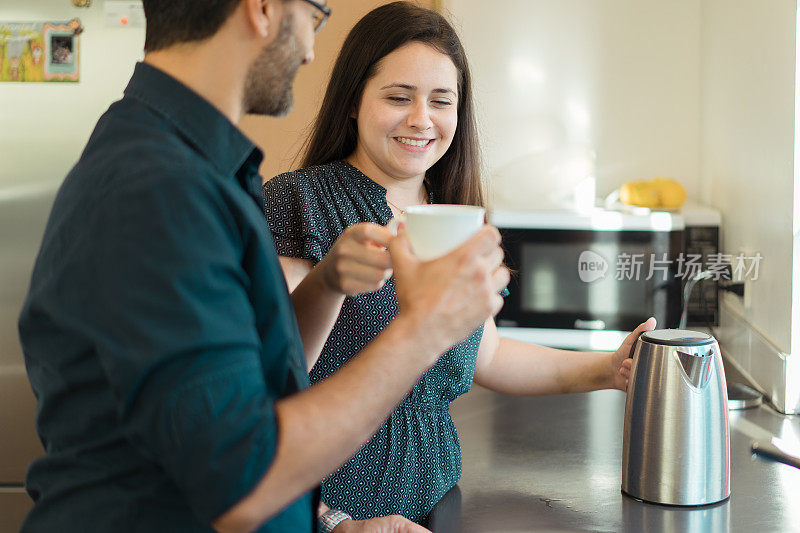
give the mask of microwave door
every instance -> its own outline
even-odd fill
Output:
[[[509,266],[515,271],[506,304],[498,317],[498,324],[523,327],[567,329],[630,330],[650,316],[655,316],[660,326],[669,327],[677,324],[680,302],[680,282],[676,280],[673,265],[680,238],[679,232],[506,229],[503,232]]]

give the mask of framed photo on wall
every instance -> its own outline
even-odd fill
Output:
[[[0,82],[77,82],[80,78],[80,36],[82,28],[79,18],[64,22],[26,22],[22,23],[0,22]]]

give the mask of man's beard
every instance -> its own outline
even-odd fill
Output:
[[[292,17],[284,17],[275,40],[266,47],[256,59],[249,70],[245,86],[244,103],[244,109],[246,113],[279,117],[287,114],[293,107],[292,85],[297,72],[303,60],[303,55],[292,32]]]

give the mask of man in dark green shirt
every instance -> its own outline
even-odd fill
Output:
[[[502,305],[498,293],[509,276],[500,264],[499,235],[487,227],[462,247],[440,260],[422,264],[414,258],[402,233],[389,244],[401,313],[350,365],[325,382],[309,389],[303,351],[292,306],[261,209],[260,151],[234,126],[245,112],[279,115],[291,108],[291,82],[298,67],[313,60],[313,38],[330,9],[310,0],[144,0],[147,28],[145,62],[138,64],[122,99],[101,117],[83,153],[60,189],[49,220],[19,325],[29,376],[39,402],[37,426],[47,454],[30,466],[26,486],[35,503],[23,531],[206,531],[312,531],[316,499],[309,492],[363,443],[440,353],[467,336]],[[313,294],[313,277],[305,289]]]

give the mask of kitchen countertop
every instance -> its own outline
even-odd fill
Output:
[[[622,392],[610,390],[581,394],[525,398],[506,396],[475,386],[472,391],[452,404],[451,411],[459,432],[463,458],[463,473],[459,485],[461,491],[460,528],[451,531],[473,532],[574,531],[702,531],[783,532],[800,531],[800,469],[751,457],[750,448],[751,441],[775,435],[800,449],[800,418],[781,415],[766,406],[730,412],[731,436],[731,498],[726,502],[703,508],[681,508],[642,503],[623,495],[620,490],[622,437],[625,397]]]
[[[505,396],[474,385],[473,390],[452,403],[450,409],[459,432],[463,461],[463,473],[460,481],[461,505],[453,505],[442,518],[446,527],[433,526],[434,533],[515,533],[541,531],[712,532],[800,532],[800,469],[751,457],[750,442],[777,435],[800,450],[800,417],[784,416],[765,406],[730,413],[732,495],[729,501],[698,509],[667,507],[639,502],[620,494],[622,434],[625,395],[618,391],[603,391],[581,394],[525,398]],[[10,498],[0,499],[0,532],[17,530],[31,503],[21,488],[0,487]],[[461,518],[453,520],[453,511]]]

